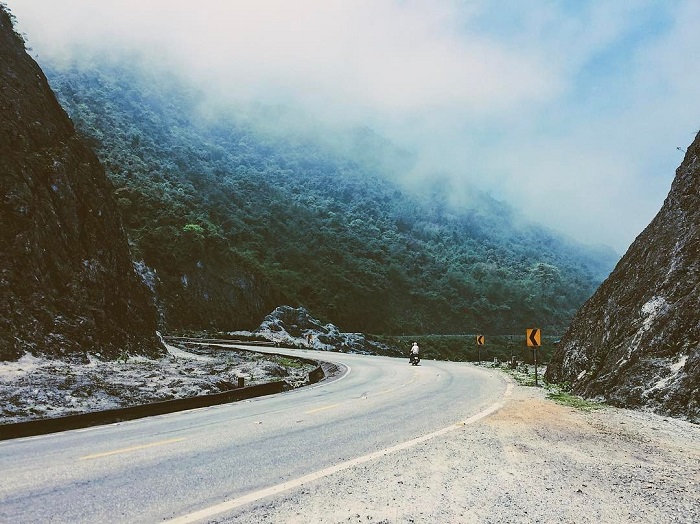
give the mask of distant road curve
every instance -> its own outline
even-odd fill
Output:
[[[418,439],[428,439],[498,409],[508,388],[502,376],[464,363],[424,361],[416,368],[403,359],[254,346],[249,349],[330,361],[347,366],[348,372],[339,379],[269,397],[50,435],[0,442],[0,522],[133,523],[174,522],[197,522],[285,489],[294,489],[314,479],[351,466],[357,461],[367,463],[387,452],[398,453]]]

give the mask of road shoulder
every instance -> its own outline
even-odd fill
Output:
[[[268,522],[307,523],[310,516],[318,523],[501,522],[652,523],[665,522],[700,523],[700,504],[697,497],[700,486],[700,426],[652,414],[608,407],[590,413],[561,405],[547,398],[545,390],[516,385],[512,396],[502,409],[485,419],[400,453],[390,455],[247,507],[215,522],[259,523]]]

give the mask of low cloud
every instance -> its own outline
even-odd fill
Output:
[[[660,208],[682,154],[675,147],[689,145],[699,124],[700,74],[687,66],[700,44],[700,35],[692,23],[700,14],[700,6],[692,0],[616,3],[556,1],[538,4],[520,2],[397,0],[275,0],[223,2],[143,1],[7,0],[40,62],[95,58],[128,52],[144,53],[152,63],[176,73],[207,92],[216,104],[238,104],[253,101],[286,105],[325,125],[366,125],[417,156],[416,168],[405,176],[429,179],[437,174],[453,179],[456,187],[475,185],[513,204],[527,216],[587,243],[605,243],[622,252]]]

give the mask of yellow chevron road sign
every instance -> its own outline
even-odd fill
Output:
[[[531,329],[526,329],[526,341],[528,347],[541,347],[541,330],[537,328]]]

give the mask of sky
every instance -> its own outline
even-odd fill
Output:
[[[455,195],[465,196],[476,187],[516,207],[523,215],[584,243],[609,245],[621,255],[660,209],[686,149],[700,128],[700,70],[693,61],[700,51],[700,3],[696,0],[461,0],[148,0],[4,0],[14,14],[38,63],[63,63],[125,52],[142,54],[155,66],[180,76],[205,92],[214,104],[233,105],[251,101],[287,106],[326,127],[366,126],[415,155],[415,165],[401,176],[411,183],[438,176],[453,181]]]

